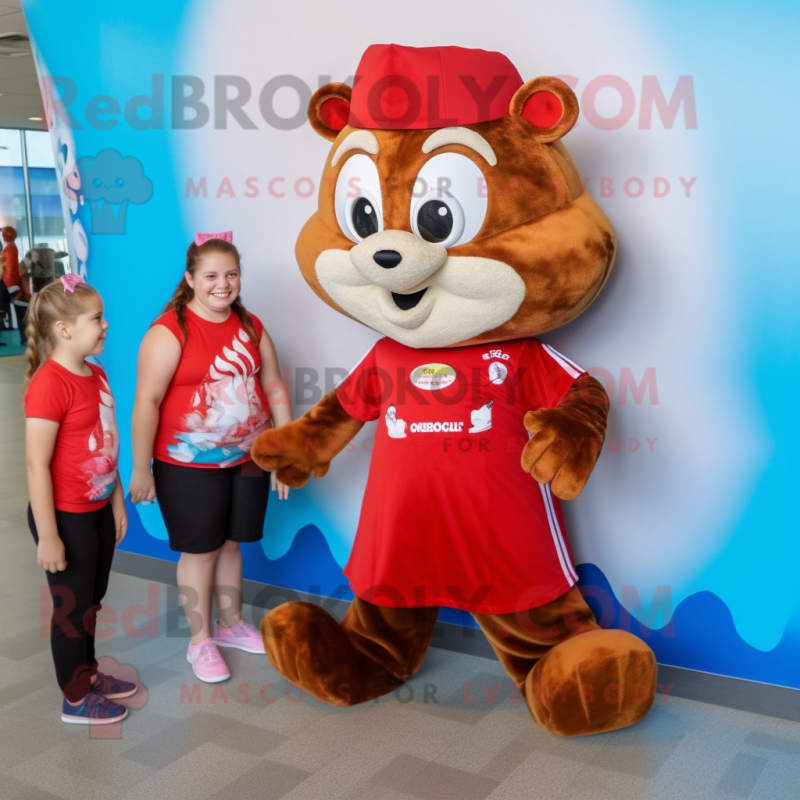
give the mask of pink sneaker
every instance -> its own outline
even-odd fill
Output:
[[[192,666],[195,676],[203,681],[211,683],[224,681],[231,677],[230,672],[213,640],[209,637],[195,645],[190,644],[188,648],[187,659]]]
[[[227,629],[220,626],[219,622],[215,620],[214,631],[214,641],[218,646],[236,648],[249,653],[266,654],[261,634],[254,626],[240,620],[237,624]]]

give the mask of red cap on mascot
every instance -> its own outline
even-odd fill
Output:
[[[363,55],[356,71],[348,121],[351,126],[359,128],[395,130],[424,129],[473,124],[499,119],[508,115],[510,101],[523,82],[517,70],[507,57],[497,52],[451,46],[419,48],[391,44],[370,46]]]

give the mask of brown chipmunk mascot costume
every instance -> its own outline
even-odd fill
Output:
[[[319,207],[298,236],[296,255],[305,280],[328,305],[384,335],[343,383],[298,420],[260,435],[251,451],[256,462],[294,488],[322,475],[367,420],[379,420],[357,535],[345,572],[356,596],[341,623],[315,604],[294,601],[275,608],[261,624],[269,660],[282,675],[312,694],[338,706],[356,705],[393,691],[421,667],[441,605],[471,611],[541,727],[562,737],[589,734],[630,726],[646,714],[655,698],[655,656],[646,644],[626,631],[601,629],[579,591],[559,502],[577,497],[589,477],[603,441],[609,404],[603,386],[567,358],[532,337],[566,324],[585,310],[603,288],[615,255],[615,236],[611,224],[583,187],[577,169],[560,140],[576,122],[579,107],[574,93],[560,80],[544,76],[524,83],[510,61],[499,53],[453,47],[415,48],[381,44],[365,51],[352,88],[333,82],[314,93],[307,112],[313,129],[332,142],[321,185]]]

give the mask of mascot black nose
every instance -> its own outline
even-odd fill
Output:
[[[373,256],[374,261],[381,267],[388,269],[396,267],[401,261],[402,257],[400,253],[394,250],[381,250],[376,252]]]

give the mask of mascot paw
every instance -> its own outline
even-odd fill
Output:
[[[267,614],[262,621],[261,630],[266,652],[272,664],[279,673],[314,697],[335,706],[349,706],[368,701],[394,690],[401,682],[376,662],[366,657],[353,643],[340,623],[324,609],[312,603],[297,601],[282,604]]]
[[[606,732],[635,724],[647,714],[654,701],[657,671],[655,656],[646,643],[626,631],[618,630],[599,630],[578,635],[556,646],[539,660],[526,679],[524,693],[531,713],[539,725],[555,735],[575,736]]]
[[[323,477],[329,469],[329,462],[319,459],[319,441],[310,441],[303,447],[305,438],[298,421],[276,428],[265,431],[256,438],[251,449],[251,456],[258,466],[267,471],[274,471],[279,481],[292,488],[300,488],[305,485],[311,476]]]
[[[262,469],[271,470],[275,469],[280,461],[280,456],[283,448],[280,440],[276,434],[276,429],[272,428],[260,434],[255,440],[251,449],[251,456]]]
[[[528,412],[524,419],[525,428],[533,434],[523,450],[521,461],[522,468],[540,483],[551,483],[551,491],[562,500],[571,500],[578,496],[586,484],[598,457],[602,443],[602,436],[598,436],[595,426],[585,424],[568,410],[553,408]]]

